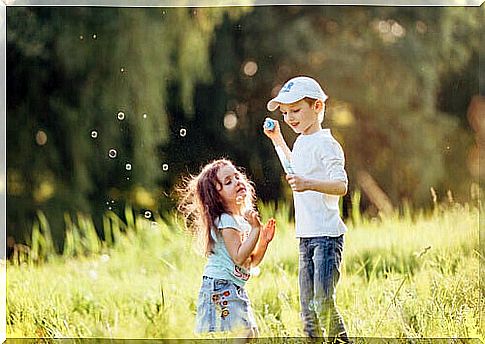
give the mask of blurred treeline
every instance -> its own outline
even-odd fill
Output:
[[[362,203],[350,205],[350,196],[344,199],[344,209],[358,206],[372,213],[383,212],[403,206],[419,209],[431,206],[430,187],[442,198],[451,189],[454,199],[467,201],[474,180],[478,180],[478,132],[469,119],[483,103],[484,77],[479,70],[479,60],[484,57],[483,26],[485,12],[483,8],[411,7],[271,6],[267,7],[169,8],[7,7],[7,234],[19,241],[27,241],[37,214],[45,214],[57,243],[64,237],[66,215],[80,213],[93,216],[95,223],[100,224],[102,214],[110,210],[121,214],[127,203],[148,217],[172,211],[174,202],[173,188],[184,174],[197,173],[200,166],[212,159],[225,156],[244,168],[256,184],[258,196],[265,201],[292,200],[271,144],[260,131],[263,120],[268,114],[265,105],[287,79],[297,75],[310,75],[320,81],[329,97],[324,125],[330,128],[345,150],[351,191],[362,190]],[[293,143],[296,136],[284,127],[288,143]]]

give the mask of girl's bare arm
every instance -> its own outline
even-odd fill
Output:
[[[230,256],[236,265],[243,265],[251,255],[255,248],[258,241],[259,236],[260,232],[260,227],[253,227],[250,232],[246,240],[242,241],[241,235],[239,231],[233,228],[226,228],[222,229],[222,235],[227,250]]]

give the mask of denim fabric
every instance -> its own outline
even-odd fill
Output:
[[[230,281],[222,279],[216,279],[204,276],[199,294],[197,310],[195,333],[247,330],[258,330],[248,296],[244,288],[237,285]]]
[[[299,277],[301,312],[305,333],[310,337],[317,337],[322,336],[326,333],[328,337],[347,339],[346,331],[343,320],[336,307],[336,287],[340,277],[340,266],[343,252],[344,236],[342,235],[337,237],[323,237],[301,238],[299,246]]]

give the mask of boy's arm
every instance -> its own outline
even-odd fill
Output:
[[[347,184],[345,181],[335,180],[324,180],[312,179],[300,177],[296,175],[287,175],[286,178],[292,190],[298,192],[310,190],[331,195],[344,196],[347,192]]]
[[[293,160],[291,158],[292,154],[291,151],[287,145],[282,135],[281,136],[274,140],[272,138],[272,142],[276,150],[281,149],[285,156],[288,161],[289,161]]]
[[[342,149],[338,143],[334,143],[321,152],[321,161],[324,165],[329,178],[325,180],[317,179],[305,178],[295,175],[287,175],[286,178],[293,191],[303,191],[310,190],[336,196],[344,196],[347,192],[348,179],[344,168],[345,162],[344,154]]]
[[[280,127],[279,122],[275,120],[273,120],[275,127],[271,130],[265,129],[263,130],[265,135],[269,138],[270,138],[272,142],[276,149],[280,148],[288,161],[291,161],[291,151],[289,148],[282,135]]]

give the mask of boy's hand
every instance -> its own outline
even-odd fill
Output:
[[[273,238],[275,233],[276,227],[276,223],[275,219],[271,218],[266,224],[262,230],[260,234],[260,238],[263,243],[268,244]]]
[[[280,141],[282,137],[280,126],[278,121],[273,119],[274,124],[274,128],[271,130],[265,129],[263,125],[263,131],[266,136],[270,138],[273,142],[274,143],[279,143],[279,139]]]
[[[290,186],[293,191],[300,192],[308,190],[306,179],[302,177],[293,174],[289,174],[285,176]]]
[[[259,217],[259,213],[255,210],[250,209],[252,210],[247,210],[244,215],[245,218],[251,226],[253,228],[259,228],[263,225],[262,224]]]

